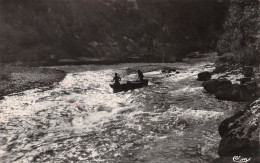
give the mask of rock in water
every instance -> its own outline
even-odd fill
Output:
[[[213,79],[208,81],[203,82],[203,84],[202,84],[205,90],[210,93],[215,93],[217,91],[218,85],[218,80],[217,79]]]
[[[218,79],[218,87],[228,85],[228,86],[232,86],[232,82],[230,80],[226,79]]]
[[[231,84],[233,83],[229,80],[225,79],[211,79],[213,80],[206,81],[202,84],[205,90],[210,93],[215,93],[216,98],[220,100],[237,101],[248,101],[252,99],[252,98],[256,96],[257,88],[257,84],[254,82],[248,82],[245,84]]]
[[[211,79],[211,73],[207,71],[203,72],[202,72],[198,74],[198,80],[201,81],[207,81]]]
[[[232,83],[230,87],[230,85],[225,85],[219,86],[215,94],[216,98],[220,100],[231,100],[232,98]]]
[[[217,92],[215,94],[216,98],[221,100],[236,101],[247,101],[251,100],[254,96],[255,90],[256,92],[256,86],[255,88],[253,84],[250,85],[249,83],[248,85],[244,84],[243,85],[239,84],[234,84],[230,86],[226,85],[218,87]]]
[[[202,84],[205,90],[210,93],[214,93],[217,92],[218,88],[221,87],[230,87],[232,86],[232,82],[230,80],[224,79],[211,79],[211,80],[203,82],[203,84]]]
[[[260,162],[260,157],[259,136],[260,128],[259,124],[260,114],[260,98],[252,103],[245,109],[239,112],[233,116],[225,120],[220,124],[219,129],[219,133],[222,139],[221,139],[218,150],[218,153],[221,158],[217,159],[218,160],[213,161],[214,163],[221,162],[227,162],[229,159],[231,163],[234,156],[239,156],[245,158],[251,158],[250,162]]]

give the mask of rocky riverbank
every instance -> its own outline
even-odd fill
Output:
[[[211,162],[216,158],[215,162],[230,162],[235,156],[257,158],[257,149],[258,117],[259,101],[244,109],[246,102],[234,102],[215,98],[214,94],[207,93],[202,86],[202,82],[196,80],[198,73],[204,71],[212,72],[215,55],[210,55],[208,59],[188,59],[186,63],[163,64],[124,64],[105,66],[97,65],[75,66],[61,66],[57,68],[68,73],[63,81],[52,89],[42,92],[37,90],[25,91],[22,96],[15,95],[6,97],[1,103],[2,113],[2,131],[0,154],[0,158],[8,162],[29,162],[29,160],[37,162],[64,161],[78,161],[83,160],[97,162],[101,160],[109,162],[162,162],[166,163],[179,162]],[[138,69],[142,70],[150,83],[147,87],[137,90],[113,94],[108,84],[115,72],[119,73],[123,80],[136,80],[135,74]],[[210,74],[212,79],[225,78],[235,84],[241,82],[236,80],[242,76],[240,71],[235,70],[217,74]],[[44,73],[35,68],[35,72],[43,73],[42,77],[47,79]],[[254,81],[259,74],[255,73]],[[29,72],[33,75],[33,67]],[[46,69],[49,74],[53,70]],[[245,155],[246,151],[253,155]],[[12,73],[11,80],[15,79]],[[26,80],[30,79],[27,75]],[[11,105],[13,109],[9,109]]]
[[[215,160],[214,163],[222,163],[247,160],[247,162],[257,163],[260,162],[260,147],[259,149],[260,144],[259,140],[260,128],[259,124],[260,116],[260,109],[259,86],[259,71],[254,71],[254,79],[258,85],[257,86],[258,91],[253,99],[248,102],[249,103],[245,108],[229,118],[228,118],[221,123],[219,127],[219,132],[221,139],[219,146],[218,151],[220,158]],[[257,70],[255,67],[254,70]]]
[[[221,140],[219,144],[218,151],[219,158],[213,161],[213,163],[249,162],[256,163],[260,162],[260,144],[259,140],[260,128],[259,124],[260,116],[259,80],[260,78],[259,67],[252,67],[246,66],[242,68],[232,67],[225,67],[222,65],[217,65],[215,71],[210,73],[208,72],[203,72],[198,75],[198,80],[206,80],[203,84],[204,89],[208,92],[215,94],[215,97],[220,100],[237,101],[247,101],[248,105],[244,109],[239,111],[234,115],[226,119],[220,124],[218,129]],[[210,79],[212,75],[212,79]]]
[[[51,89],[43,92],[36,89],[24,91],[22,96],[17,95],[5,97],[0,103],[2,118],[0,158],[6,162],[62,162],[66,161],[113,162],[162,162],[166,163],[179,162],[197,162],[206,163],[218,158],[217,150],[220,139],[217,128],[222,121],[236,112],[231,107],[241,110],[244,104],[239,102],[220,101],[204,91],[200,81],[196,80],[198,73],[202,71],[213,71],[212,63],[208,60],[200,62],[189,60],[189,63],[154,64],[126,64],[103,66],[99,65],[71,66],[63,66],[57,68],[68,72],[64,80]],[[136,79],[136,69],[142,70],[150,85],[141,89],[113,94],[109,84],[114,73],[118,72],[124,81]],[[214,58],[214,54],[208,56]]]
[[[27,90],[35,88],[39,88],[48,89],[55,83],[60,81],[64,78],[66,74],[64,71],[53,69],[35,67],[5,66],[1,66],[0,81],[0,99],[1,99],[6,95],[17,93]]]
[[[255,163],[260,162],[259,136],[260,126],[259,128],[260,108],[260,97],[256,100],[248,105],[245,109],[240,111],[234,115],[228,118],[221,123],[219,127],[219,132],[221,139],[219,146],[218,151],[220,158],[212,162],[216,163],[227,163],[235,161],[249,160],[246,162]]]

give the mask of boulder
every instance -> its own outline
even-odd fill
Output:
[[[219,90],[215,93],[215,97],[220,100],[230,100],[231,98],[231,92],[228,90]]]
[[[207,71],[205,71],[198,74],[198,80],[201,81],[207,81],[211,79],[211,73]]]
[[[236,114],[222,122],[219,127],[219,132],[221,139],[218,150],[219,158],[212,162],[216,163],[221,162],[232,162],[232,157],[233,159],[235,155],[244,158],[250,158],[250,162],[260,162],[260,155],[259,136],[260,127],[259,123],[260,115],[260,99],[256,100],[245,108],[245,109],[240,111]]]
[[[202,84],[205,90],[210,93],[215,93],[215,97],[220,100],[237,101],[242,101],[240,102],[252,100],[253,98],[258,97],[260,96],[260,89],[255,81],[245,82],[247,83],[241,84],[231,84],[233,83],[229,80],[225,79],[213,79],[206,81]]]
[[[219,86],[215,94],[216,98],[221,100],[236,101],[248,101],[252,99],[255,96],[256,86],[254,83],[249,83],[248,85],[244,84],[239,84],[227,85]]]
[[[215,93],[217,91],[218,85],[218,80],[216,79],[211,79],[211,80],[203,82],[203,84],[202,84],[205,90],[210,93]]]
[[[223,78],[225,79],[218,79],[218,87],[226,85],[231,86],[232,86],[232,82],[230,80]]]
[[[242,72],[245,77],[252,77],[254,73],[253,71],[253,67],[249,66],[245,66],[242,68]]]
[[[256,82],[248,82],[245,84],[231,84],[233,83],[229,80],[225,79],[211,79],[213,80],[206,81],[202,84],[205,90],[210,93],[215,93],[215,97],[220,100],[237,101],[248,101],[252,99],[252,98],[256,96],[258,88]]]
[[[210,93],[214,93],[217,92],[218,88],[221,87],[232,87],[232,82],[230,80],[224,79],[211,79],[211,80],[203,82],[203,84],[202,84],[205,90]]]
[[[219,86],[217,89],[217,90],[215,94],[216,98],[220,100],[230,100],[232,95],[232,84],[230,85],[228,84],[224,85],[226,84]]]

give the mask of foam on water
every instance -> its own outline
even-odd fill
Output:
[[[204,94],[200,82],[195,80],[198,72],[213,69],[209,66],[205,68],[205,64],[189,65],[184,66],[179,64],[180,74],[163,74],[159,71],[144,73],[145,77],[151,81],[147,87],[135,90],[113,94],[109,84],[115,70],[108,66],[104,66],[99,71],[83,71],[84,66],[77,67],[83,72],[74,72],[68,73],[64,80],[56,84],[52,90],[41,91],[41,89],[28,90],[19,95],[7,96],[0,104],[0,119],[1,127],[0,144],[0,158],[7,162],[57,162],[72,161],[95,162],[139,162],[144,158],[142,151],[146,151],[145,156],[148,162],[155,159],[152,153],[156,151],[156,142],[170,144],[174,140],[174,147],[165,145],[165,151],[179,153],[183,151],[195,151],[203,149],[203,155],[185,155],[181,157],[172,155],[170,161],[185,161],[191,157],[196,157],[201,161],[216,158],[216,148],[219,138],[217,134],[217,122],[224,118],[223,110],[233,103],[225,102],[219,102],[210,95]],[[136,80],[136,74],[124,76],[124,80]],[[206,140],[209,145],[204,144],[201,148],[195,145],[203,143],[202,139]],[[166,162],[163,154],[156,157]],[[124,73],[125,69],[121,69],[118,73]],[[190,143],[190,138],[197,140]],[[62,67],[67,70],[73,67]],[[213,152],[205,152],[206,149]],[[74,65],[73,69],[78,69]]]

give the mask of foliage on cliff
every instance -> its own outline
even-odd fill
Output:
[[[140,0],[131,1],[127,0],[60,0],[0,0],[0,62],[35,61],[46,60],[53,56],[57,58],[91,57],[92,58],[115,58],[120,59],[130,57],[134,57],[145,58],[146,60],[161,61],[162,57],[169,61],[181,58],[186,54],[192,51],[206,51],[215,47],[217,37],[221,30],[223,21],[227,11],[227,3],[215,0]]]
[[[259,22],[259,0],[231,0],[229,6],[228,16],[226,18],[223,28],[224,33],[223,33],[218,41],[217,46],[217,51],[222,54],[229,52],[236,52],[236,55],[243,59],[253,58],[245,64],[250,64],[250,62],[258,58],[259,59],[260,42],[259,39],[260,35],[259,31],[260,27]]]

